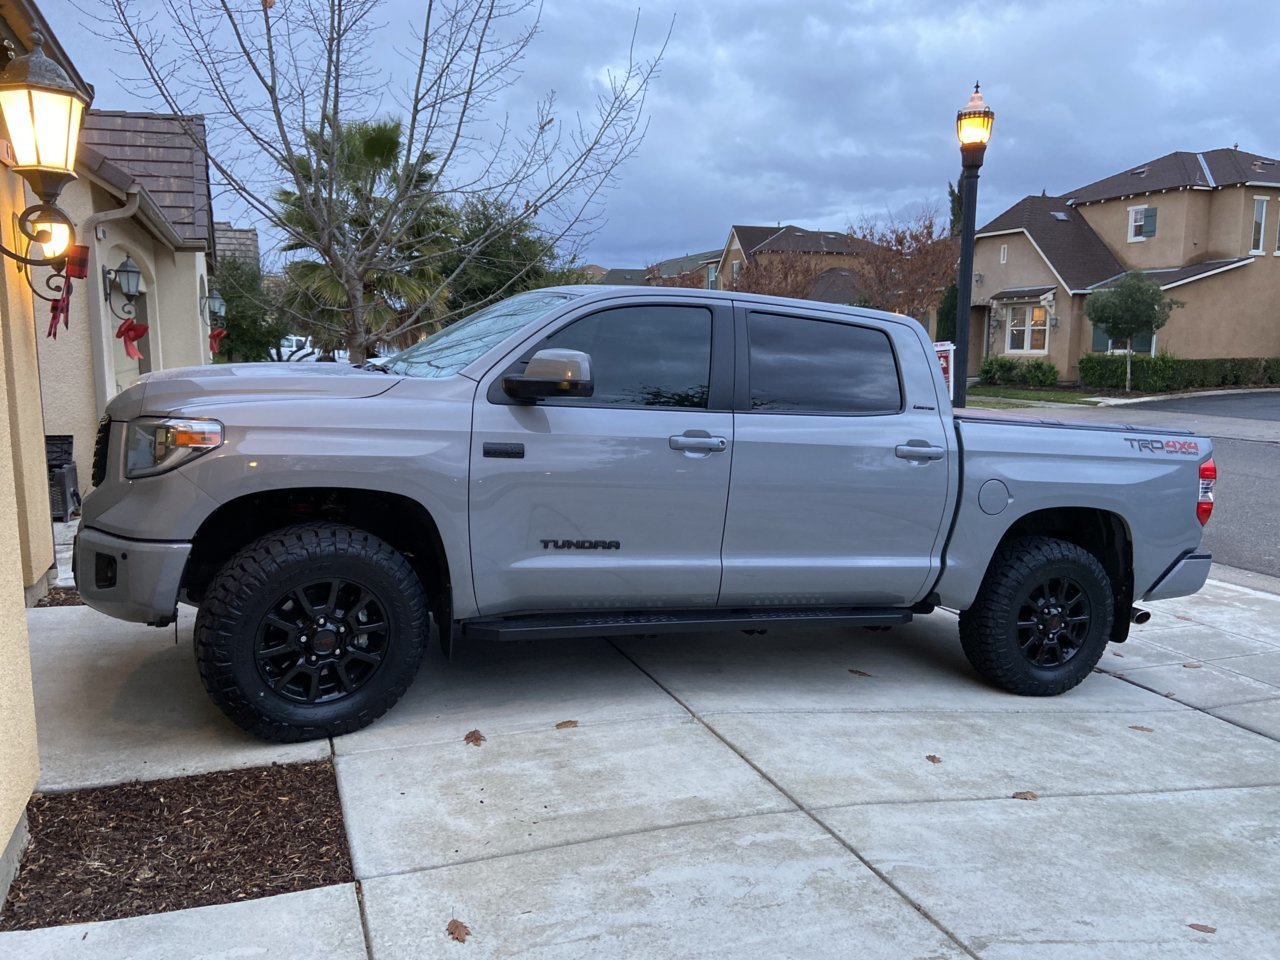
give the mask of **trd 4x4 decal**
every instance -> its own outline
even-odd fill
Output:
[[[1198,442],[1182,440],[1164,440],[1126,437],[1126,440],[1132,449],[1142,452],[1177,454],[1199,456]]]

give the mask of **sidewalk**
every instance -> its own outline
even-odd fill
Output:
[[[1214,580],[1196,597],[1150,604],[1153,620],[1103,657],[1102,672],[1062,698],[1020,699],[980,684],[960,653],[953,616],[941,612],[889,632],[825,631],[687,636],[614,644],[598,641],[476,646],[451,663],[433,653],[404,701],[374,727],[337,740],[287,746],[258,743],[235,730],[208,704],[192,664],[189,615],[175,633],[117,623],[80,606],[30,611],[42,769],[40,790],[55,790],[334,755],[357,884],[127,920],[0,934],[0,955],[22,958],[427,958],[440,957],[639,958],[1095,958],[1264,957],[1280,953],[1274,898],[1280,877],[1280,597]],[[456,916],[473,931],[465,945],[447,939],[444,926]],[[488,738],[479,749],[461,742],[471,728]]]

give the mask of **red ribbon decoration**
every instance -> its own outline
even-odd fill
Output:
[[[149,329],[147,325],[137,323],[130,318],[121,323],[116,332],[115,337],[122,340],[126,355],[131,359],[139,360],[144,357],[136,345],[137,341],[145,337]]]
[[[220,345],[220,341],[227,336],[228,331],[224,328],[214,328],[210,330],[209,339],[209,345],[211,353],[215,355],[219,353]]]
[[[64,328],[69,329],[69,303],[72,290],[72,286],[69,277],[64,282],[61,294],[52,302],[50,323],[46,334],[48,338],[56,339],[59,321],[63,323]]]

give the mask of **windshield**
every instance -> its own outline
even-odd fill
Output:
[[[578,296],[572,293],[538,290],[516,295],[485,308],[442,330],[393,357],[375,363],[390,373],[423,378],[441,378],[453,375],[512,333],[532,321],[542,317]]]

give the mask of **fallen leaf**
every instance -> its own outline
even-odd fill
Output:
[[[488,739],[478,730],[472,730],[464,736],[464,743],[474,746],[479,746]]]
[[[1195,931],[1208,934],[1216,933],[1216,928],[1205,924],[1192,923],[1187,925]]]
[[[1186,663],[1183,663],[1182,666],[1189,669],[1198,669],[1202,667],[1202,664],[1197,662],[1190,662]]]
[[[579,726],[579,722],[576,720],[565,720],[555,724],[555,729],[564,729],[575,728]]]
[[[848,672],[856,676],[863,677],[871,677],[872,675],[864,671],[850,668]]]
[[[1013,793],[1011,798],[1020,800],[1035,801],[1039,799],[1037,794],[1033,791],[1018,791]]]
[[[1192,621],[1192,617],[1185,615],[1178,614],[1180,615],[1176,615],[1176,618],[1183,621]]]
[[[461,943],[465,942],[471,932],[468,926],[459,920],[455,918],[450,920],[446,928],[446,932],[450,938]]]
[[[1149,733],[1154,732],[1153,728],[1141,725],[1132,725],[1128,728],[1140,732]]]
[[[1114,656],[1123,658],[1124,656],[1123,654],[1117,651],[1112,651],[1112,655]]]
[[[936,764],[942,763],[942,759],[936,755],[931,754],[927,755],[925,759],[931,763]]]

